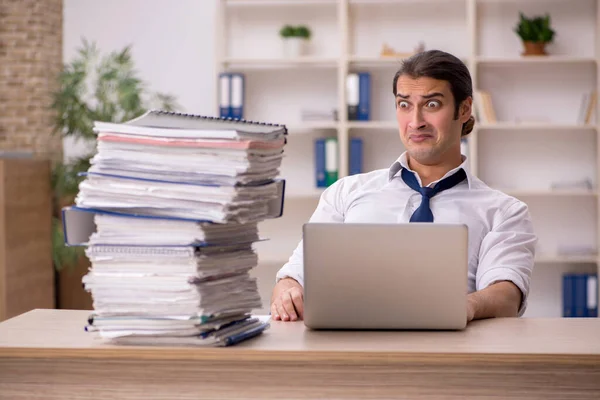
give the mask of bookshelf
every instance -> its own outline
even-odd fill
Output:
[[[316,138],[335,136],[338,140],[339,177],[348,176],[349,144],[352,137],[363,138],[363,171],[388,167],[404,149],[398,137],[391,86],[393,76],[400,64],[401,58],[379,56],[384,43],[401,52],[410,52],[422,41],[427,49],[435,48],[447,51],[462,59],[470,69],[475,89],[492,93],[497,122],[484,124],[478,121],[467,141],[471,172],[489,184],[528,203],[540,238],[536,268],[572,268],[584,264],[598,264],[598,255],[571,256],[558,254],[555,248],[559,243],[583,243],[595,248],[600,248],[600,197],[597,190],[600,169],[599,108],[596,102],[593,119],[587,125],[576,122],[582,97],[586,91],[600,91],[600,0],[516,0],[219,0],[217,20],[216,72],[238,71],[246,74],[246,118],[286,123],[290,133],[282,174],[288,181],[288,198],[295,204],[306,202],[315,203],[323,190],[315,188],[313,143]],[[549,56],[521,56],[522,44],[513,31],[520,10],[529,16],[549,12],[557,34],[554,43],[548,46]],[[348,72],[371,72],[371,121],[347,121],[345,78]],[[285,23],[308,25],[313,32],[310,54],[291,59],[283,57],[278,30]],[[338,109],[338,121],[302,121],[299,116],[302,108]],[[592,184],[592,189],[574,188],[551,190],[552,182],[587,178]],[[549,291],[541,297],[556,302],[557,294]],[[540,315],[552,315],[557,306],[554,302],[551,311],[540,309]],[[296,225],[285,228],[301,229]]]
[[[304,57],[306,58],[291,59],[269,58],[228,58],[223,60],[222,64],[224,68],[239,70],[264,69],[287,69],[310,68],[329,68],[333,69],[337,68],[337,60],[323,57]]]
[[[475,63],[479,65],[508,66],[521,66],[545,64],[547,65],[556,64],[595,64],[597,60],[593,57],[563,56],[547,55],[549,56],[538,56],[516,57],[505,57],[483,56],[475,56]]]

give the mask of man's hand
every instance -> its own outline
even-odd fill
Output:
[[[467,299],[467,322],[471,322],[474,319],[475,315],[475,302],[472,296],[468,294]]]
[[[289,278],[283,278],[274,286],[271,302],[271,314],[273,320],[291,321],[295,321],[299,319],[303,319],[303,288],[296,280]]]
[[[511,282],[507,281],[501,281],[493,284],[482,290],[471,293],[467,295],[467,322],[478,319],[506,317],[517,317],[519,308],[522,300],[522,294],[519,288]]]

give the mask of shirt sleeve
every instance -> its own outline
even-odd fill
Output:
[[[344,201],[345,197],[344,184],[346,177],[337,181],[333,184],[323,191],[316,209],[309,220],[309,222],[319,222],[344,223],[345,208]],[[304,287],[303,272],[303,241],[301,240],[286,264],[280,269],[276,275],[276,282],[284,278],[289,277],[294,279]]]
[[[499,281],[510,281],[520,289],[522,294],[522,301],[517,315],[522,316],[526,309],[532,271],[534,266],[535,248],[537,242],[527,205],[520,201],[516,201],[505,211],[500,219],[482,241],[480,248],[479,261],[476,276],[476,290],[481,290]]]

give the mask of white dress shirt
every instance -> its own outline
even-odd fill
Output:
[[[519,316],[525,312],[537,240],[526,203],[491,188],[466,170],[466,157],[463,156],[463,164],[448,172],[442,179],[454,173],[461,168],[465,170],[468,179],[451,188],[436,194],[430,201],[430,207],[434,216],[434,223],[460,223],[468,226],[468,293],[483,289],[495,282],[504,280],[513,282],[522,292],[523,300],[519,310]],[[421,203],[421,194],[408,187],[400,175],[401,168],[408,169],[406,151],[390,168],[344,177],[327,188],[322,194],[318,206],[308,222],[353,223],[408,223],[411,216]],[[303,287],[303,246],[301,241],[287,262],[277,273],[276,282],[285,277],[296,279]],[[439,181],[435,181],[428,186],[432,187]],[[420,177],[415,173],[420,184]]]

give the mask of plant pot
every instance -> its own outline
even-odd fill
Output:
[[[304,55],[306,51],[306,44],[307,40],[303,38],[296,37],[283,38],[283,53],[286,58],[295,58],[300,57]]]
[[[525,50],[522,54],[523,56],[534,55],[538,56],[543,55],[547,55],[545,48],[546,44],[545,42],[537,42],[525,41],[523,42],[524,50]]]

